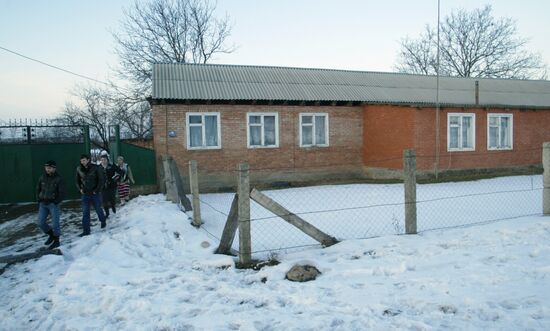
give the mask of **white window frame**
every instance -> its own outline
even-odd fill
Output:
[[[513,114],[499,113],[490,113],[488,114],[487,115],[487,149],[490,150],[513,150]],[[491,117],[495,117],[499,119],[498,122],[498,135],[497,140],[500,144],[500,118],[505,117],[509,118],[510,120],[510,124],[509,128],[510,132],[510,147],[490,147],[490,119]]]
[[[329,147],[329,117],[328,113],[300,113],[299,128],[299,147]],[[325,144],[316,144],[316,134],[315,117],[317,116],[325,116],[325,129],[326,127],[325,136]],[[312,128],[312,144],[304,144],[303,139],[302,132],[303,124],[302,120],[304,116],[314,116],[311,124]],[[306,125],[310,126],[309,124],[305,124]]]
[[[476,118],[475,113],[447,113],[447,151],[451,152],[460,151],[475,151],[476,143]],[[460,125],[459,134],[459,146],[462,146],[462,117],[472,117],[472,147],[470,148],[461,147],[455,148],[451,148],[450,145],[451,140],[450,137],[451,133],[450,126],[450,118],[456,116],[460,117],[459,121]]]
[[[186,144],[188,150],[201,150],[220,149],[222,148],[221,137],[221,124],[220,117],[221,117],[219,112],[187,112],[186,115]],[[218,146],[206,146],[205,116],[213,116],[214,114],[217,118],[217,138]],[[194,147],[190,146],[190,126],[202,126],[202,139],[203,145]],[[201,124],[190,124],[190,116],[201,116]]]
[[[249,149],[264,148],[279,148],[279,117],[277,112],[248,112],[247,115],[247,124],[246,128],[247,136],[247,146]],[[275,116],[275,144],[271,145],[265,146],[265,134],[264,117],[267,116]],[[261,124],[253,124],[261,127],[261,145],[251,145],[250,128],[250,116],[261,116]]]

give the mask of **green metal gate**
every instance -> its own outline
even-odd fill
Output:
[[[79,164],[80,155],[84,153],[90,154],[90,142],[89,129],[85,127],[70,127],[50,126],[22,126],[20,127],[0,127],[0,204],[32,202],[36,201],[35,193],[38,179],[44,170],[44,163],[49,160],[54,160],[57,164],[57,171],[65,181],[66,191],[66,199],[78,199],[80,195],[75,184],[76,168]],[[129,144],[117,140],[113,143],[118,146],[117,153],[111,156],[123,155],[126,161],[131,167],[137,185],[156,185],[156,171],[155,154],[153,150]],[[39,132],[42,127],[45,132],[53,127],[57,129],[59,135],[74,132],[74,136],[61,138],[52,136],[46,137]]]

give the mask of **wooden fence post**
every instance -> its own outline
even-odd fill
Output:
[[[162,156],[162,161],[164,172],[164,178],[166,193],[166,199],[175,203],[177,203],[179,198],[178,199],[178,194],[175,179],[170,167],[171,157],[169,156]]]
[[[249,171],[249,167],[247,163],[240,163],[238,166],[238,220],[239,236],[239,259],[241,265],[245,266],[251,263],[251,236],[250,213],[250,192]]]
[[[235,194],[232,202],[230,211],[226,221],[218,249],[216,250],[216,254],[228,254],[228,255],[232,253],[232,249],[231,249],[233,242],[238,226],[238,196],[239,195]]]
[[[406,234],[417,234],[417,222],[416,199],[416,154],[414,149],[409,149],[404,151],[404,183],[405,205],[405,226]]]
[[[543,145],[542,158],[544,171],[543,176],[543,214],[550,217],[550,142],[544,142]]]
[[[190,191],[192,196],[193,224],[194,226],[198,227],[202,224],[200,208],[199,190],[198,173],[197,161],[192,159],[189,163],[189,173]]]

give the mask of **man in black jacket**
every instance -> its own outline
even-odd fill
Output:
[[[56,162],[51,160],[44,163],[44,172],[39,178],[37,186],[37,199],[39,203],[39,210],[38,223],[41,230],[50,237],[45,241],[45,245],[49,245],[48,249],[53,249],[59,247],[60,243],[59,239],[60,235],[60,210],[59,205],[62,201],[65,193],[64,188],[64,183],[61,177],[56,171]],[[51,216],[52,222],[52,228],[46,222],[48,214]]]
[[[78,236],[85,236],[90,234],[90,204],[92,204],[101,223],[101,228],[106,227],[106,219],[102,209],[102,202],[101,193],[104,183],[103,171],[96,165],[91,163],[89,155],[83,154],[80,158],[80,164],[76,170],[76,185],[82,196],[82,205],[83,217],[82,219],[83,233]]]

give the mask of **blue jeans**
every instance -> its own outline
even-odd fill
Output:
[[[101,193],[89,195],[86,194],[82,195],[82,206],[83,216],[82,220],[83,232],[88,235],[91,232],[90,227],[90,204],[92,204],[101,223],[101,224],[105,224],[105,217],[104,213],[102,209],[102,201]]]
[[[48,203],[40,202],[39,207],[38,224],[41,230],[45,233],[50,232],[48,231],[53,230],[54,235],[58,237],[60,236],[60,210],[59,206],[53,203]],[[46,221],[48,214],[51,215],[52,223],[53,228],[48,225]]]

